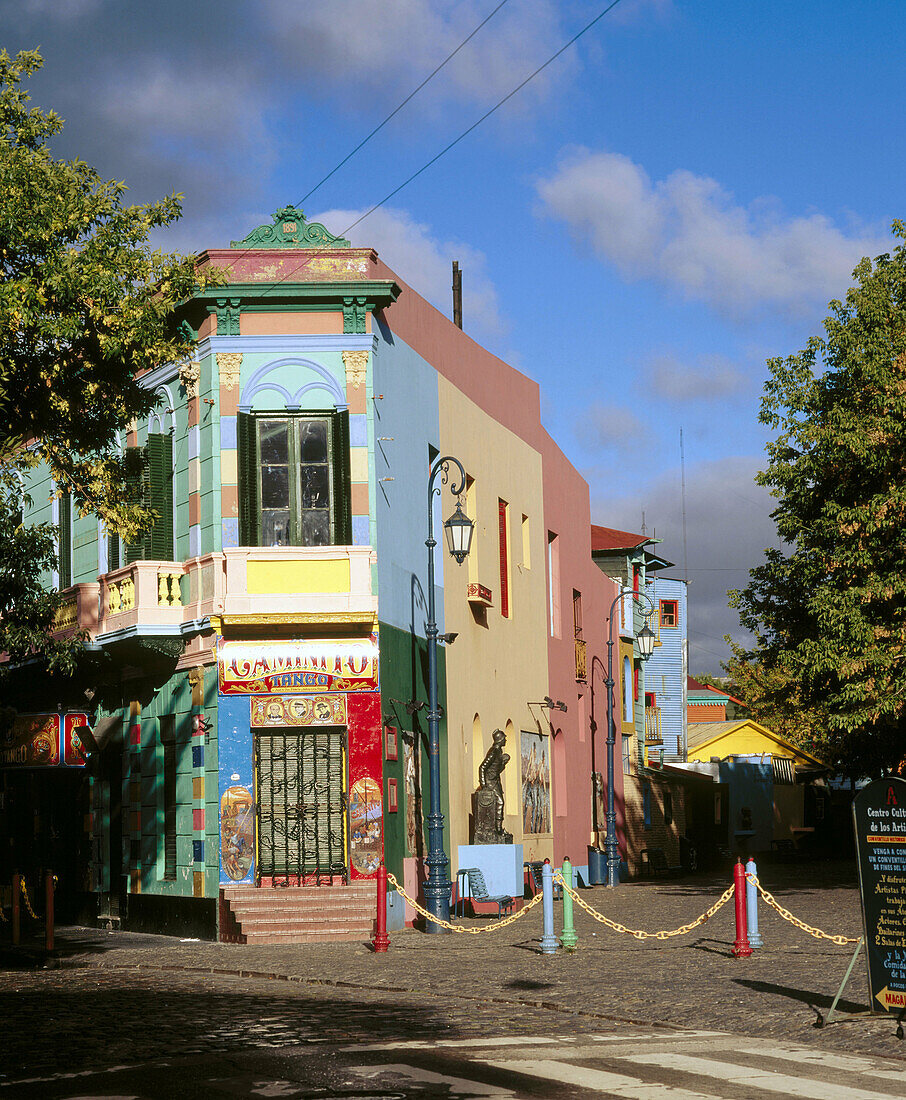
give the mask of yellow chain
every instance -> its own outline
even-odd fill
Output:
[[[766,903],[777,911],[779,915],[801,930],[815,938],[828,940],[839,945],[844,945],[850,943],[858,943],[861,937],[856,938],[839,935],[833,935],[826,933],[819,929],[808,925],[794,916],[791,912],[779,904],[776,900],[760,883],[756,875],[746,875],[747,880],[756,886]]]
[[[733,895],[734,885],[728,888],[716,903],[694,921],[676,929],[653,932],[629,928],[606,917],[584,901],[576,891],[565,883],[562,877],[559,873],[554,876],[554,882],[562,886],[577,904],[587,912],[597,921],[617,932],[628,934],[639,940],[650,938],[664,940],[687,933],[709,920]]]
[[[33,919],[37,920],[38,918],[32,907],[28,894],[24,877],[20,881],[21,893],[24,898],[27,911]]]
[[[524,916],[542,900],[542,893],[538,894],[520,910],[503,919],[496,922],[492,925],[478,928],[469,928],[455,925],[432,914],[406,893],[393,874],[388,871],[387,879],[413,908],[427,919],[455,933],[479,934],[497,931],[518,920]]]

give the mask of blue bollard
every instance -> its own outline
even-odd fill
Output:
[[[749,876],[757,876],[757,868],[754,860],[750,857],[746,864],[746,909],[749,945],[753,948],[763,948],[763,939],[758,929],[757,903],[758,893],[757,885],[749,880]]]
[[[559,943],[554,933],[553,910],[553,872],[549,860],[545,859],[542,870],[542,881],[543,935],[541,941],[541,952],[548,955],[556,953]]]

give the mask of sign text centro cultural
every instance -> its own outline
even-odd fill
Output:
[[[378,687],[378,643],[376,635],[372,635],[366,640],[294,640],[255,642],[235,641],[221,641],[218,648],[219,691],[223,695],[274,693],[286,694],[361,691],[376,691]]]

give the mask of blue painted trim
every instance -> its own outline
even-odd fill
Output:
[[[227,518],[222,520],[221,529],[221,540],[223,549],[230,548],[238,548],[239,544],[239,522],[237,518]]]
[[[200,456],[200,431],[198,425],[194,425],[189,428],[187,435],[187,456],[190,461]]]
[[[221,416],[220,418],[220,445],[221,449],[237,449],[237,416]]]
[[[141,624],[95,636],[94,642],[86,643],[85,648],[94,651],[113,643],[131,638],[146,636],[155,637],[172,637],[189,636],[207,631],[211,629],[209,617],[205,617],[174,626],[161,625]]]
[[[198,524],[189,526],[189,557],[197,557],[201,555],[201,528]]]
[[[350,414],[349,421],[350,446],[368,446],[367,426],[368,420],[367,414]]]
[[[366,515],[352,517],[352,531],[353,545],[358,546],[363,546],[370,545],[370,517]]]

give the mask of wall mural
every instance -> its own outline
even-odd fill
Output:
[[[415,734],[402,731],[403,765],[406,806],[406,826],[407,848],[409,856],[420,857],[424,855],[422,804],[419,757],[416,747]]]
[[[221,848],[223,868],[231,880],[239,881],[247,876],[253,864],[255,839],[254,800],[248,788],[241,786],[231,786],[222,794],[220,807],[221,813]]]
[[[372,777],[362,777],[352,785],[349,801],[350,855],[352,866],[363,875],[375,874],[380,864],[383,854],[382,819],[382,796],[381,785]]]
[[[522,730],[521,762],[522,760],[523,833],[528,834],[546,834],[552,831],[550,783],[549,740],[547,736]]]
[[[346,696],[342,694],[330,695],[294,696],[253,696],[251,700],[251,723],[253,727],[260,727],[277,725],[302,726],[334,725],[345,726],[347,722]]]

